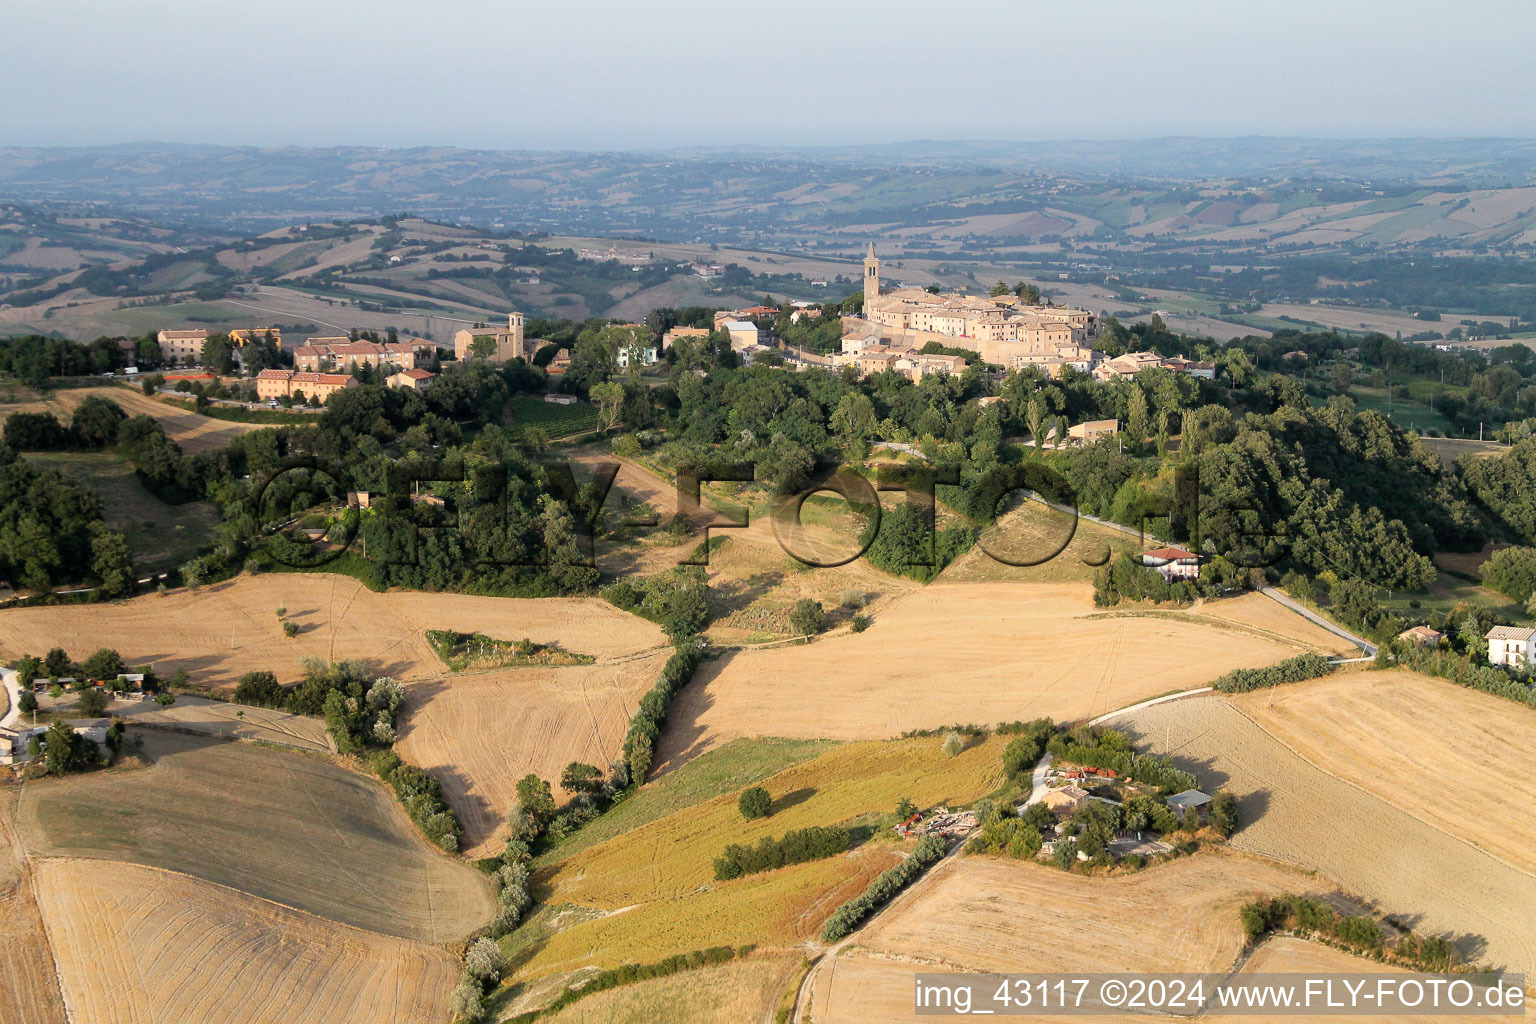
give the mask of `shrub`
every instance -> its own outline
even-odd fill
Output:
[[[964,739],[960,736],[958,732],[951,731],[945,737],[942,744],[942,748],[945,754],[951,757],[956,756],[962,752],[964,748]]]
[[[109,699],[106,691],[89,686],[80,693],[78,704],[80,713],[83,717],[90,718],[101,717],[105,712],[108,705]]]
[[[744,819],[749,820],[768,817],[772,811],[772,800],[766,789],[760,786],[754,786],[743,791],[740,795],[738,802],[738,807]]]
[[[246,673],[240,677],[233,695],[235,702],[266,707],[281,707],[285,697],[284,690],[270,671],[253,671]]]
[[[297,623],[285,620],[282,627],[285,636],[289,638],[295,637],[299,632],[299,627]]]
[[[1266,667],[1251,669],[1236,669],[1218,678],[1212,685],[1218,691],[1230,693],[1242,693],[1271,686],[1316,678],[1331,673],[1334,667],[1324,655],[1308,652]]]
[[[825,622],[825,614],[821,604],[809,598],[803,598],[795,603],[790,611],[789,620],[792,631],[797,635],[813,635],[821,631]]]
[[[856,633],[860,633],[867,629],[871,623],[870,617],[863,614],[855,614],[851,620],[851,630]]]
[[[115,679],[126,672],[126,665],[117,651],[107,648],[102,648],[91,654],[82,665],[82,673],[90,680],[108,680]]]

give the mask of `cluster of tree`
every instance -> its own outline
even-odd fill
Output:
[[[637,786],[643,784],[651,765],[655,747],[670,704],[676,694],[691,678],[703,655],[702,647],[693,640],[677,642],[673,653],[667,660],[656,684],[641,700],[624,739],[620,764],[624,765],[628,783]]]
[[[1083,726],[1064,734],[1058,733],[1050,738],[1048,748],[1056,760],[1089,767],[1115,770],[1120,776],[1132,776],[1139,782],[1152,786],[1165,793],[1195,788],[1196,780],[1192,774],[1176,767],[1167,758],[1157,755],[1136,755],[1128,736],[1117,730],[1105,727]]]
[[[1325,656],[1312,652],[1307,652],[1268,666],[1257,668],[1239,668],[1222,675],[1212,685],[1215,690],[1230,693],[1242,693],[1286,683],[1297,682],[1323,676],[1332,672],[1334,667]]]
[[[518,800],[509,816],[512,837],[531,846],[540,841],[557,842],[594,819],[627,790],[627,772],[622,762],[614,763],[612,776],[606,778],[600,768],[579,762],[570,762],[562,772],[560,784],[571,797],[564,805],[556,805],[549,783],[530,773],[520,780],[517,787]]]
[[[74,732],[66,722],[54,721],[44,735],[43,748],[44,764],[48,774],[59,775],[85,770],[99,766],[102,762],[102,754],[98,745],[88,737]]]
[[[803,829],[789,830],[781,838],[761,837],[755,845],[730,844],[714,862],[714,872],[716,880],[731,880],[742,876],[836,855],[847,851],[852,844],[848,829],[835,826],[812,826]]]
[[[529,882],[530,872],[531,850],[527,842],[514,836],[507,840],[493,876],[497,892],[497,911],[491,926],[491,936],[498,938],[514,930],[533,903]]]
[[[708,622],[708,585],[702,567],[684,565],[671,568],[651,577],[624,577],[603,588],[600,596],[617,607],[657,623],[676,643],[698,634]]]
[[[108,596],[127,592],[135,584],[132,560],[125,537],[105,526],[100,498],[90,491],[72,485],[56,472],[39,470],[17,456],[12,448],[0,445],[0,578],[31,591],[45,592],[60,584],[81,582],[89,572]]]
[[[465,952],[460,980],[454,990],[450,1000],[450,1009],[455,1022],[481,1020],[485,1009],[485,997],[498,986],[507,961],[497,941],[491,938],[481,937],[472,942]]]
[[[998,735],[1012,735],[1004,749],[1002,760],[1005,776],[1011,783],[1027,780],[1045,752],[1048,744],[1058,731],[1054,722],[1047,718],[1040,718],[1027,723],[1017,722],[1000,724],[996,730]]]
[[[446,800],[438,781],[421,769],[405,762],[390,749],[372,751],[366,759],[375,774],[391,786],[407,815],[431,843],[448,853],[457,852],[462,832],[456,814]]]
[[[554,1014],[578,1000],[596,993],[646,980],[671,976],[683,972],[725,964],[736,958],[747,956],[753,949],[752,944],[738,947],[718,946],[671,956],[659,961],[643,964],[626,964],[588,976],[578,987],[568,988],[543,1009],[525,1012],[506,1019],[502,1024],[531,1024],[535,1021]]]
[[[1531,488],[1531,481],[1536,478],[1536,438],[1526,438],[1515,442],[1509,450],[1494,458],[1469,460],[1462,470],[1467,488],[1508,534],[1530,544],[1536,544],[1536,489]]]
[[[889,573],[906,576],[921,582],[929,582],[975,543],[980,531],[967,522],[935,529],[933,510],[914,503],[902,502],[882,514],[877,532],[865,555],[871,564]]]
[[[101,337],[87,344],[35,335],[0,340],[0,372],[35,388],[46,388],[53,377],[79,377],[118,371],[129,365],[126,354],[116,339]],[[154,349],[158,355],[158,343]]]
[[[820,936],[823,942],[834,942],[849,934],[870,914],[918,879],[928,867],[943,857],[946,851],[946,842],[938,835],[926,835],[919,840],[905,860],[875,877],[862,893],[841,905],[828,919],[821,929]]]
[[[1448,650],[1426,650],[1415,644],[1401,644],[1397,652],[1398,664],[1413,670],[1532,707],[1536,707],[1536,688],[1510,672],[1486,663],[1486,644],[1479,633],[1460,637],[1457,641],[1468,649],[1464,653]]]
[[[1364,915],[1342,915],[1326,902],[1292,894],[1283,895],[1243,905],[1240,912],[1243,929],[1250,943],[1256,943],[1272,933],[1285,930],[1308,938],[1318,937],[1366,954],[1381,954],[1422,971],[1445,972],[1454,969],[1460,961],[1460,953],[1453,942],[1442,936],[1418,936],[1410,932],[1389,950],[1386,945],[1383,929],[1375,918]]]

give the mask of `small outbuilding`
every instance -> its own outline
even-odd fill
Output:
[[[1166,802],[1168,807],[1177,813],[1181,813],[1185,810],[1192,807],[1197,809],[1211,803],[1212,797],[1198,790],[1192,789],[1183,791],[1168,798]]]

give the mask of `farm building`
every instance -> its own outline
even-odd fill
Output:
[[[1425,625],[1419,625],[1406,630],[1398,634],[1398,638],[1416,644],[1421,647],[1430,648],[1436,647],[1444,637],[1444,634]]]
[[[1119,423],[1118,419],[1086,421],[1069,427],[1068,432],[1068,440],[1075,445],[1091,444],[1099,440],[1113,436],[1119,431]]]
[[[1183,791],[1168,798],[1166,802],[1168,807],[1173,811],[1181,813],[1185,810],[1192,807],[1197,808],[1202,807],[1210,803],[1212,799],[1209,795],[1197,790],[1192,789]]]

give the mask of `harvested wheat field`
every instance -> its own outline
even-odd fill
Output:
[[[160,422],[167,436],[189,454],[222,447],[244,433],[266,428],[270,429],[272,425],[229,421],[202,415],[180,405],[146,396],[139,389],[119,386],[63,389],[55,392],[50,397],[16,406],[8,411],[50,412],[67,425],[76,409],[87,397],[100,396],[118,404],[128,416],[148,415]]]
[[[1318,943],[1282,936],[1268,939],[1245,962],[1238,975],[1243,976],[1261,973],[1278,973],[1322,975],[1345,973],[1408,973],[1406,969],[1379,963]],[[1472,1024],[1479,1022],[1502,1024],[1526,1019],[1524,1015],[1473,1015],[1434,1014],[1413,1016],[1413,1020],[1422,1024]],[[1245,1016],[1243,1020],[1269,1024],[1279,1024],[1283,1022],[1336,1020],[1330,1017],[1263,1015]]]
[[[224,738],[254,740],[319,753],[330,753],[333,747],[322,720],[317,718],[290,714],[279,710],[232,704],[179,694],[174,705],[165,708],[152,701],[115,701],[110,708],[112,716],[138,726],[159,726],[178,731],[187,731]]]
[[[550,1024],[722,1024],[741,1024],[762,1019],[773,1006],[781,990],[788,985],[800,962],[796,957],[755,956],[721,966],[638,983],[590,996],[545,1019]]]
[[[265,1024],[274,1020],[290,1024],[374,1024],[381,1021],[437,1024],[449,1018],[448,1001],[459,969],[453,954],[441,947],[378,935],[282,908],[220,886],[147,867],[96,862],[48,860],[37,865],[43,917],[58,964],[65,1004],[71,1020],[96,1024]]]
[[[0,921],[5,925],[5,947],[0,959],[0,1024],[64,1024],[65,1018],[52,958],[34,897],[31,866],[17,841],[13,815],[18,787],[7,785],[0,789]]]
[[[1293,892],[1344,904],[1331,884],[1288,866],[1216,849],[1130,875],[1088,878],[1038,864],[993,858],[963,857],[938,865],[910,898],[900,900],[855,937],[849,951],[815,968],[807,1007],[816,1021],[843,1023],[912,1020],[912,974],[919,971],[964,972],[1075,971],[1090,969],[1099,972],[1226,972],[1236,961],[1245,943],[1239,916],[1240,906],[1258,897]]]
[[[483,633],[501,639],[528,638],[606,661],[665,645],[660,628],[597,599],[517,599],[400,591],[376,594],[351,577],[319,573],[245,576],[192,591],[178,590],[163,596],[151,594],[112,604],[8,609],[0,612],[0,646],[11,653],[41,652],[58,645],[79,659],[100,647],[114,647],[131,664],[153,664],[162,678],[183,667],[198,685],[229,686],[245,671],[271,670],[281,682],[298,681],[303,657],[364,659],[380,673],[407,680],[447,674],[423,635],[431,628]],[[299,627],[297,637],[286,638],[275,610],[281,606]]]
[[[1242,712],[1313,765],[1392,804],[1415,817],[1476,846],[1514,867],[1536,876],[1536,819],[1510,809],[1536,807],[1536,713],[1515,703],[1409,671],[1353,673],[1247,695],[1232,701]],[[1478,781],[1468,772],[1478,765]],[[1482,766],[1492,767],[1492,775],[1482,774]],[[1426,780],[1442,780],[1442,785],[1426,785]],[[1454,789],[1454,802],[1446,797]]]
[[[1025,501],[1005,513],[981,534],[980,541],[943,570],[941,579],[954,582],[971,581],[1084,582],[1091,583],[1095,567],[1109,557],[1138,550],[1135,536],[1056,510],[1036,501]],[[999,561],[994,554],[1008,561]]]
[[[761,735],[847,739],[885,737],[961,721],[987,723],[1044,716],[1060,719],[1088,718],[1166,692],[1200,686],[1233,668],[1266,665],[1305,650],[1334,650],[1337,638],[1302,621],[1281,634],[1267,619],[1260,628],[1239,623],[1244,614],[1268,608],[1220,602],[1184,612],[1098,611],[1086,585],[1000,582],[949,583],[942,581],[897,597],[875,613],[867,631],[830,636],[814,643],[738,652],[702,666],[674,703],[658,754],[662,771],[734,737]]]
[[[625,732],[641,697],[653,686],[668,655],[659,653],[620,664],[488,671],[408,684],[396,749],[403,759],[430,772],[439,780],[464,829],[463,849],[472,856],[491,855],[497,830],[515,802],[516,781],[531,772],[551,782],[560,798],[566,796],[556,782],[563,768],[573,760],[605,767],[619,754]]]
[[[237,743],[212,741],[155,730],[143,734],[150,767],[28,782],[16,812],[24,841],[34,855],[135,862],[179,871],[313,914],[385,934],[434,942],[455,942],[487,923],[495,910],[487,882],[472,866],[429,847],[381,783],[320,758]],[[96,870],[110,875],[118,868],[99,862]]]
[[[941,969],[926,963],[866,955],[854,950],[819,968],[822,974],[830,976],[833,992],[831,1003],[814,1003],[816,1024],[904,1024],[933,1019],[913,1013],[913,975]],[[1238,977],[1262,972],[1318,975],[1347,973],[1392,974],[1403,970],[1320,944],[1287,937],[1268,939],[1245,963]],[[1410,1018],[1423,1024],[1512,1024],[1525,1016],[1425,1014]],[[1256,1024],[1321,1024],[1340,1020],[1337,1016],[1291,1014],[1285,1015],[1245,1014],[1235,1019]],[[1066,1019],[1083,1024],[1124,1024],[1128,1021],[1149,1019],[1122,1014],[1075,1014]],[[1024,1024],[1060,1024],[1063,1015],[1022,1015],[1011,1015],[1006,1019]],[[1095,957],[1084,954],[1074,966],[1079,970],[1102,971]],[[1233,1017],[1210,1015],[1195,1019],[1227,1020]],[[1149,932],[1145,940],[1151,944],[1156,938]],[[1016,971],[1036,969],[1030,966],[1012,968]],[[1180,1018],[1164,1017],[1151,1019],[1175,1020]]]
[[[1239,710],[1256,702],[1259,694],[1239,702],[1211,695],[1147,708],[1119,719],[1116,726],[1137,734],[1155,752],[1167,754],[1238,796],[1241,826],[1231,845],[1319,871],[1351,892],[1374,902],[1377,910],[1412,922],[1419,931],[1454,935],[1469,959],[1528,973],[1536,970],[1536,876],[1506,864],[1459,837],[1464,832],[1478,838],[1489,833],[1489,826],[1463,815],[1454,834],[1425,823],[1402,808],[1420,807],[1440,794],[1450,802],[1463,790],[1485,785],[1499,789],[1492,775],[1463,772],[1442,778],[1426,764],[1415,777],[1405,776],[1406,788],[1417,791],[1383,798],[1315,767]],[[1354,751],[1339,750],[1337,757],[1353,757]],[[1469,749],[1466,767],[1477,762]],[[1369,720],[1350,727],[1371,728]]]

